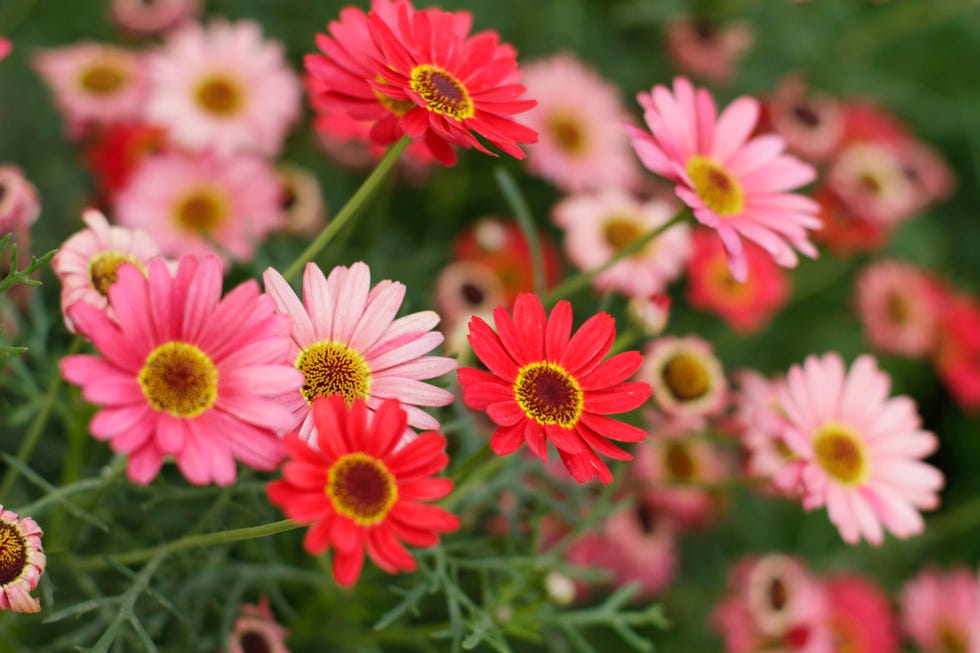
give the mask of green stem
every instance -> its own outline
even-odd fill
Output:
[[[542,299],[544,304],[550,305],[584,287],[588,285],[594,277],[611,267],[621,260],[641,251],[648,243],[674,226],[690,219],[693,215],[689,207],[684,206],[667,222],[647,232],[619,251],[605,263],[571,277],[544,295]]]
[[[534,289],[536,293],[541,293],[544,289],[546,279],[543,266],[541,248],[531,211],[525,199],[510,174],[503,167],[497,167],[494,173],[498,185],[509,205],[527,241],[531,257]]]
[[[211,533],[185,536],[177,540],[152,547],[104,556],[96,556],[77,559],[74,564],[78,569],[94,569],[108,566],[107,557],[119,564],[128,565],[152,559],[164,552],[169,554],[188,549],[218,545],[259,538],[300,528],[304,525],[287,519],[263,525],[222,531]]]
[[[451,511],[457,506],[471,493],[473,489],[482,485],[486,479],[492,475],[503,465],[504,457],[497,455],[490,449],[489,445],[485,445],[468,459],[454,472],[453,477],[457,485],[454,491],[442,501],[442,507]]]
[[[302,270],[305,264],[313,259],[336,235],[342,228],[356,216],[366,203],[375,193],[379,186],[411,141],[409,137],[403,136],[400,140],[388,148],[384,155],[375,168],[353,195],[315,239],[286,270],[283,276],[288,281],[292,281]]]

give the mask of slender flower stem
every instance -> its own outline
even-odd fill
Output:
[[[411,141],[408,136],[403,136],[400,140],[388,148],[384,155],[375,168],[348,201],[326,226],[316,238],[293,262],[287,269],[283,275],[287,281],[292,281],[301,271],[306,263],[312,260],[336,235],[341,229],[357,215],[364,205],[375,193],[379,186]]]
[[[685,206],[681,209],[667,222],[647,232],[619,251],[605,263],[571,277],[548,292],[541,298],[544,304],[551,305],[563,298],[588,285],[594,277],[611,267],[621,260],[641,251],[648,243],[674,226],[693,218],[690,208]]]
[[[509,205],[527,241],[530,252],[533,274],[533,286],[536,293],[542,293],[546,281],[540,242],[534,223],[533,216],[525,199],[510,174],[503,167],[497,167],[494,174],[498,185]]]
[[[489,445],[485,445],[468,459],[452,474],[454,480],[457,484],[456,489],[442,501],[442,507],[451,511],[462,502],[473,489],[482,485],[487,478],[493,474],[503,465],[504,457],[494,454]]]

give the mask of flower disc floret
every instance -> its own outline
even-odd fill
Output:
[[[146,361],[137,378],[147,400],[156,410],[165,411],[177,417],[195,417],[211,407],[217,397],[218,371],[211,359],[196,346],[181,342],[170,342],[155,348],[147,357]]]
[[[362,526],[369,526],[382,522],[398,498],[397,481],[382,461],[360,452],[342,456],[328,469],[326,492],[331,501],[336,512]]]
[[[514,387],[516,401],[529,418],[535,419],[539,424],[556,424],[569,429],[577,424],[583,408],[583,396],[577,380],[556,363],[540,362],[527,365],[519,371]]]
[[[707,157],[695,155],[687,162],[686,171],[694,186],[695,193],[699,196],[706,206],[720,216],[725,217],[740,213],[744,206],[744,194],[737,180],[720,165]]]
[[[839,482],[848,485],[852,485],[860,482],[865,478],[867,470],[866,457],[860,441],[850,429],[842,425],[831,423],[819,428],[813,439],[813,445],[815,460],[828,475]]]
[[[22,517],[0,505],[0,610],[10,610],[23,613],[36,613],[40,611],[40,601],[29,594],[35,589],[46,566],[46,560],[41,542],[43,532],[31,517]]]
[[[338,393],[342,396],[349,407],[355,399],[368,397],[371,375],[365,360],[360,354],[344,344],[335,342],[318,342],[304,349],[295,366],[303,373],[305,381],[302,390],[303,395],[310,404],[318,397],[328,397]]]
[[[28,548],[27,540],[16,524],[0,521],[0,586],[8,585],[22,576],[26,568]]]
[[[474,115],[474,105],[469,93],[464,85],[451,73],[437,66],[431,65],[418,65],[411,72],[411,87],[422,96],[428,109],[459,121],[470,118]]]
[[[234,76],[226,74],[213,74],[200,80],[196,89],[195,98],[200,107],[207,112],[222,117],[235,115],[243,106],[247,98],[245,90],[240,83]]]
[[[89,267],[89,275],[91,286],[103,296],[107,296],[109,288],[116,281],[118,268],[123,263],[129,263],[136,266],[145,274],[145,267],[137,260],[129,256],[113,251],[100,253],[92,258]]]

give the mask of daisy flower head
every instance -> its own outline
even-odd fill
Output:
[[[241,261],[250,260],[257,245],[269,234],[282,226],[285,218],[281,205],[281,187],[274,171],[268,162],[256,156],[243,154],[220,158],[212,155],[194,155],[174,152],[151,157],[134,173],[129,184],[116,198],[116,215],[119,223],[130,228],[145,230],[157,243],[162,253],[168,256],[221,254],[222,258]]]
[[[639,181],[639,172],[626,135],[620,125],[629,118],[616,87],[601,77],[597,71],[583,63],[573,53],[562,53],[524,66],[522,78],[529,94],[539,103],[523,116],[524,123],[539,134],[538,142],[528,146],[527,170],[544,178],[563,190],[575,193],[613,187],[634,188]]]
[[[638,96],[649,131],[627,125],[635,151],[645,166],[655,173],[676,183],[675,192],[692,209],[697,221],[716,230],[726,250],[733,277],[744,282],[749,272],[742,238],[756,242],[782,267],[794,267],[798,261],[796,251],[815,258],[818,252],[808,238],[808,230],[820,227],[816,214],[818,207],[810,198],[788,192],[815,179],[813,167],[784,153],[784,139],[771,134],[750,138],[759,117],[759,102],[744,96],[737,99],[719,115],[713,99],[706,89],[694,87],[685,77],[674,80],[673,92],[661,84]]]
[[[283,455],[279,434],[295,426],[297,419],[274,398],[300,387],[303,375],[283,361],[289,344],[289,325],[253,280],[243,283],[221,298],[222,268],[219,258],[181,257],[174,275],[161,257],[150,260],[146,276],[133,264],[120,265],[108,294],[110,312],[104,312],[85,302],[76,302],[68,311],[79,332],[89,338],[101,356],[82,354],[69,356],[60,361],[63,378],[82,387],[82,398],[101,407],[88,427],[95,439],[108,440],[114,451],[128,454],[127,476],[135,483],[148,484],[157,476],[165,457],[173,456],[181,472],[192,485],[231,484],[236,478],[235,459],[258,470],[273,470]]]
[[[922,356],[930,354],[937,345],[942,298],[937,282],[925,271],[911,264],[893,260],[882,260],[869,265],[860,272],[856,284],[856,309],[870,343],[880,351],[911,356]]]
[[[190,24],[169,37],[162,50],[150,59],[148,74],[153,86],[147,105],[147,116],[150,121],[166,128],[175,143],[193,150],[210,149],[223,155],[239,152],[252,152],[266,156],[274,156],[279,152],[288,129],[300,115],[300,80],[288,66],[281,43],[264,40],[260,26],[252,21],[228,22],[214,21],[205,28],[197,24]]]
[[[289,631],[277,622],[269,606],[268,598],[264,595],[258,604],[242,604],[235,622],[233,632],[230,634],[227,647],[227,653],[290,653],[284,642]]]
[[[720,362],[714,354],[711,344],[696,336],[663,336],[650,343],[644,353],[643,362],[638,377],[652,386],[654,403],[664,412],[673,417],[702,417],[715,415],[723,409],[728,397],[728,385]]]
[[[889,597],[883,590],[867,579],[856,575],[841,575],[823,581],[828,606],[826,622],[835,644],[834,651],[846,651],[850,653],[895,653],[901,649],[897,622]]]
[[[276,168],[277,177],[280,183],[280,206],[285,214],[284,229],[287,233],[303,235],[312,237],[318,234],[326,221],[326,208],[319,182],[315,174],[310,170],[291,163],[279,163]]]
[[[716,25],[703,20],[685,17],[671,21],[668,26],[666,37],[668,54],[679,69],[696,77],[720,84],[729,84],[733,79],[738,61],[751,47],[754,40],[754,35],[749,25],[741,22],[724,25]]]
[[[103,310],[108,306],[108,290],[116,281],[119,266],[126,262],[132,264],[145,274],[150,260],[159,255],[159,251],[153,239],[143,231],[110,225],[103,214],[93,209],[87,209],[83,214],[83,219],[87,227],[66,240],[50,263],[62,283],[61,306],[69,330],[74,332],[74,324],[68,319],[68,310],[75,302],[83,301]]]
[[[780,391],[779,402],[787,421],[782,437],[796,457],[778,472],[774,480],[777,486],[785,489],[797,487],[802,491],[803,507],[809,510],[826,505],[829,517],[847,543],[855,544],[862,538],[875,545],[881,545],[884,529],[901,538],[908,538],[922,531],[925,525],[919,510],[937,508],[944,477],[940,471],[921,460],[936,449],[938,440],[933,433],[923,430],[914,402],[907,396],[889,398],[890,380],[870,355],[862,355],[847,371],[839,354],[832,353],[819,357],[810,355],[802,365],[792,366]]]
[[[902,625],[919,650],[925,653],[949,653],[953,652],[974,653],[980,649],[980,586],[974,573],[969,569],[961,567],[943,571],[933,565],[923,569],[902,588],[900,596],[901,616]]]
[[[26,246],[30,234],[29,230],[31,225],[38,219],[41,209],[40,197],[37,188],[24,175],[20,168],[10,165],[0,165],[0,235],[10,232],[14,233],[19,243]]]
[[[835,157],[827,173],[827,186],[845,203],[848,208],[870,222],[889,227],[907,220],[923,206],[920,191],[905,172],[897,148],[890,144],[879,142],[856,142],[845,147]]]
[[[838,149],[845,132],[845,113],[841,103],[834,98],[811,90],[799,76],[791,75],[780,83],[774,94],[767,101],[765,107],[766,118],[769,126],[786,141],[787,149],[810,161],[823,161],[832,156]]]
[[[518,144],[537,142],[536,131],[514,121],[512,116],[535,107],[536,101],[521,99],[526,87],[517,82],[520,76],[514,47],[501,43],[497,32],[485,31],[472,35],[459,29],[462,14],[433,8],[412,12],[406,4],[398,7],[397,31],[376,12],[368,14],[368,25],[371,36],[384,57],[373,62],[378,80],[370,83],[378,93],[404,107],[410,106],[399,119],[401,130],[411,138],[424,138],[437,159],[446,166],[454,165],[456,157],[451,145],[474,148],[495,157],[473,134],[479,135],[504,152],[521,160],[525,155]]]
[[[588,270],[603,264],[648,232],[669,222],[675,213],[667,202],[655,199],[643,203],[624,191],[611,188],[595,194],[574,195],[563,200],[555,206],[552,213],[554,222],[565,230],[565,247],[570,260],[581,270]],[[621,260],[594,277],[593,284],[600,291],[614,290],[630,297],[647,296],[664,291],[667,285],[681,274],[691,251],[690,233],[688,226],[679,223],[646,244],[641,250]]]
[[[315,426],[310,444],[292,432],[284,438],[289,457],[283,466],[283,480],[268,484],[268,497],[292,520],[312,524],[304,539],[304,547],[312,556],[333,548],[332,568],[335,580],[346,588],[355,584],[362,570],[365,550],[374,562],[389,574],[416,570],[416,562],[403,544],[428,547],[438,544],[440,534],[458,529],[459,519],[442,508],[422,503],[446,497],[454,487],[451,479],[433,476],[447,466],[446,439],[436,431],[427,431],[400,447],[407,424],[407,415],[396,399],[386,399],[374,412],[359,398],[348,408],[343,395],[316,399],[312,409]]]
[[[121,29],[131,34],[143,36],[164,33],[180,26],[201,12],[201,0],[110,0],[110,18]]]
[[[42,50],[34,59],[34,66],[52,92],[56,103],[65,118],[69,134],[79,137],[90,125],[102,125],[138,119],[144,110],[148,89],[144,60],[138,53],[116,46],[93,42],[84,42],[55,49]]]
[[[672,300],[669,295],[660,293],[647,296],[633,296],[627,304],[627,314],[631,323],[645,335],[652,338],[661,334],[665,329],[669,319]]]
[[[21,613],[36,613],[40,611],[40,601],[29,595],[37,586],[41,574],[45,571],[46,560],[41,541],[43,531],[31,517],[20,517],[17,513],[5,509],[0,504],[0,610],[10,610]]]
[[[632,456],[607,440],[635,442],[646,438],[646,431],[614,419],[608,415],[634,410],[650,397],[649,383],[627,382],[643,361],[638,351],[627,351],[603,361],[615,338],[614,318],[604,312],[592,316],[572,335],[572,307],[567,301],[559,301],[548,316],[538,296],[524,293],[517,297],[512,316],[500,306],[493,312],[495,331],[480,317],[471,318],[469,341],[474,353],[490,372],[465,367],[457,371],[465,405],[485,412],[497,426],[489,445],[498,456],[513,453],[526,442],[535,455],[547,462],[549,441],[557,447],[562,463],[580,484],[596,478],[605,483],[613,481],[612,472],[596,452],[617,460],[631,460]]]
[[[349,407],[357,399],[363,399],[369,413],[377,410],[386,399],[400,399],[407,416],[407,425],[419,429],[438,429],[439,422],[419,406],[444,406],[453,402],[454,394],[422,381],[442,376],[456,367],[455,359],[425,355],[443,342],[443,334],[432,330],[440,320],[434,311],[423,311],[395,319],[406,291],[405,285],[386,279],[371,287],[370,269],[364,262],[358,262],[348,267],[336,266],[327,277],[313,262],[306,265],[303,281],[302,302],[282,276],[270,267],[263,275],[266,291],[291,324],[291,337],[287,357],[303,375],[304,383],[299,390],[279,398],[300,423],[298,436],[306,441],[315,442],[315,414],[312,408],[317,397],[342,396]]]

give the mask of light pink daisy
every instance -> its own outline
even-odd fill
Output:
[[[247,151],[274,157],[280,150],[289,126],[299,118],[300,84],[298,77],[288,66],[281,43],[263,40],[260,26],[251,20],[232,23],[213,21],[206,29],[196,24],[188,25],[169,38],[163,49],[150,60],[148,73],[153,85],[146,110],[150,121],[165,127],[174,142],[192,149],[210,148],[222,154]]]
[[[891,226],[910,219],[922,206],[922,197],[916,185],[906,175],[896,147],[884,142],[856,142],[846,147],[837,154],[827,172],[827,186],[842,200],[849,209],[875,224]]]
[[[641,202],[624,191],[611,188],[595,195],[574,195],[563,200],[554,207],[552,214],[554,222],[565,230],[565,248],[572,263],[581,270],[588,270],[601,265],[648,232],[667,223],[674,216],[674,210],[668,203],[657,199]],[[682,273],[691,249],[689,229],[686,225],[677,225],[651,241],[639,251],[623,259],[594,277],[593,284],[600,291],[616,290],[630,297],[650,295],[663,292],[668,284]]]
[[[522,122],[538,132],[539,141],[527,146],[529,171],[542,177],[561,189],[575,193],[612,187],[634,188],[639,180],[639,171],[621,124],[629,118],[616,87],[601,77],[597,71],[583,63],[573,53],[562,53],[524,66],[523,79],[529,95],[538,100],[538,105],[523,115]]]
[[[728,387],[721,364],[714,354],[711,344],[696,336],[677,337],[673,336],[664,336],[651,342],[644,351],[644,360],[637,375],[637,379],[650,383],[653,389],[653,402],[663,411],[673,417],[699,417],[716,415],[724,408],[728,395]]]
[[[110,0],[109,10],[112,21],[120,28],[129,33],[142,36],[163,33],[180,26],[201,12],[202,0]]]
[[[79,137],[89,125],[101,125],[138,119],[144,108],[147,90],[147,83],[143,60],[139,54],[116,46],[92,42],[84,42],[55,49],[42,50],[34,59],[34,66],[53,93],[55,101],[65,118],[69,133]]]
[[[736,370],[735,377],[739,390],[733,394],[734,417],[733,421],[748,455],[745,465],[745,472],[751,477],[771,479],[794,455],[781,437],[786,425],[785,416],[780,408],[779,399],[780,388],[785,383],[782,378],[769,379],[754,370]]]
[[[729,84],[733,79],[738,61],[752,46],[755,37],[748,23],[740,22],[724,25],[716,25],[703,20],[691,18],[680,18],[671,21],[667,27],[666,39],[668,53],[675,64],[680,70],[695,77],[720,84]]]
[[[787,149],[811,161],[824,161],[838,149],[845,132],[845,114],[839,102],[830,96],[811,91],[800,77],[793,75],[783,80],[775,92],[768,100],[765,107],[768,121],[774,131],[786,140]]]
[[[235,459],[260,470],[273,470],[285,454],[278,435],[296,425],[296,417],[273,398],[296,389],[303,383],[302,375],[284,361],[289,344],[289,322],[275,312],[274,301],[261,294],[257,283],[248,280],[221,298],[222,268],[216,256],[201,260],[188,256],[181,258],[174,276],[161,257],[151,260],[146,277],[132,264],[121,265],[109,293],[110,315],[85,302],[76,302],[68,312],[80,332],[91,340],[102,357],[84,354],[64,357],[60,366],[65,379],[82,387],[82,397],[101,407],[88,427],[95,439],[108,440],[114,451],[129,454],[126,471],[133,483],[148,484],[157,476],[165,457],[174,456],[181,472],[193,485],[230,484],[236,479]]]
[[[808,230],[819,228],[818,206],[812,199],[788,192],[815,179],[815,171],[811,166],[783,153],[785,141],[774,134],[750,138],[759,117],[759,102],[744,96],[737,99],[718,116],[714,101],[706,89],[697,89],[685,78],[676,78],[673,93],[662,85],[655,86],[650,94],[638,94],[650,132],[628,125],[634,148],[643,163],[653,172],[677,183],[675,189],[678,196],[691,207],[698,221],[716,230],[725,247],[734,279],[745,282],[748,270],[741,238],[756,242],[784,267],[793,267],[799,262],[795,250],[814,258],[818,251],[808,239]]]
[[[38,219],[41,209],[40,199],[37,189],[24,175],[18,167],[10,165],[0,165],[0,235],[12,232],[17,243],[23,247],[28,247],[30,239],[30,227]]]
[[[93,209],[87,209],[83,214],[83,219],[88,228],[78,232],[65,241],[51,262],[52,268],[62,282],[61,305],[68,329],[74,332],[74,324],[68,319],[68,310],[76,301],[84,301],[100,309],[108,307],[108,290],[116,282],[118,267],[123,263],[132,263],[145,274],[150,260],[160,253],[153,239],[144,232],[110,225],[103,214]]]
[[[301,423],[298,434],[309,442],[315,433],[311,406],[315,398],[341,394],[349,406],[358,398],[365,399],[369,412],[373,414],[387,397],[398,399],[407,413],[409,427],[426,430],[439,428],[438,421],[418,406],[445,406],[454,400],[452,393],[424,382],[455,369],[456,361],[450,358],[424,355],[443,341],[443,335],[433,329],[440,319],[434,311],[423,311],[395,319],[406,290],[403,284],[385,279],[371,288],[369,267],[361,261],[349,267],[336,266],[327,278],[315,264],[307,264],[303,281],[303,303],[277,270],[268,268],[263,275],[266,291],[292,323],[292,338],[287,357],[304,376],[305,382],[300,390],[286,394],[280,399]]]
[[[218,252],[226,259],[250,260],[255,248],[271,232],[281,227],[285,220],[281,205],[281,187],[273,169],[265,160],[249,155],[237,155],[226,158],[171,153],[151,157],[135,172],[129,184],[117,197],[116,213],[119,224],[145,230],[157,243],[164,255],[173,256],[188,254],[203,255]]]
[[[294,164],[282,162],[277,165],[276,172],[281,187],[280,196],[280,205],[285,214],[284,230],[289,233],[313,237],[321,231],[326,221],[326,208],[318,179],[312,171]]]
[[[831,522],[835,524],[846,542],[855,543],[863,538],[875,545],[882,544],[884,529],[903,539],[923,531],[924,523],[919,510],[936,508],[939,503],[938,492],[945,482],[942,472],[920,460],[937,449],[938,440],[934,434],[923,430],[914,402],[907,396],[888,398],[890,380],[870,355],[859,356],[848,372],[839,354],[830,353],[820,357],[810,355],[802,365],[792,366],[780,394],[780,406],[788,422],[782,436],[797,458],[780,470],[775,479],[776,485],[785,488],[799,487],[802,491],[803,507],[809,510],[826,505]]]
[[[980,585],[975,574],[971,570],[961,567],[943,571],[932,565],[922,570],[902,588],[900,596],[902,626],[922,653],[977,653],[980,649]]]
[[[933,352],[938,345],[938,329],[942,306],[942,296],[939,285],[928,273],[911,264],[893,260],[874,262],[861,271],[856,282],[856,308],[870,344],[880,351],[908,356],[924,356]]]
[[[270,608],[268,598],[263,596],[258,604],[244,604],[240,606],[239,614],[235,621],[233,632],[229,635],[227,653],[290,653],[284,641],[288,635],[288,630],[277,622]]]
[[[46,569],[46,559],[41,541],[43,531],[31,517],[22,517],[0,505],[0,610],[10,610],[21,613],[36,613],[40,611],[40,601],[29,595],[37,586],[40,577]]]

